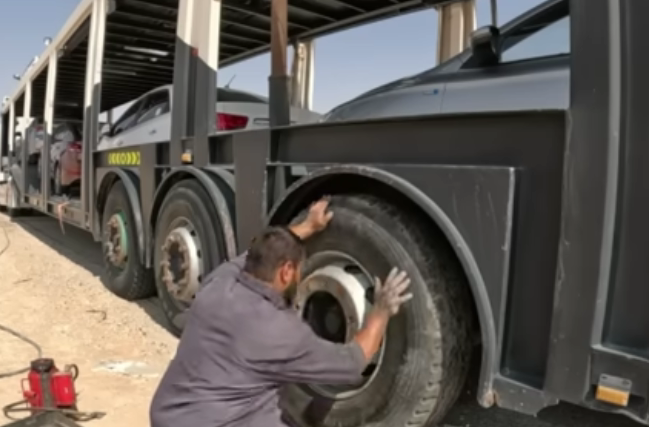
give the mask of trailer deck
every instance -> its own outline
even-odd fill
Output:
[[[156,87],[172,83],[178,26],[179,0],[116,0],[107,11],[105,34],[103,73],[103,88],[111,88],[102,92],[100,111],[107,111],[125,103]],[[58,66],[57,91],[57,117],[82,117],[89,47],[90,18],[93,0],[83,0],[58,35],[40,56],[40,60],[26,74],[11,98],[17,100],[16,111],[22,111],[20,96],[25,90],[25,83],[30,77],[41,74],[33,82],[33,112],[43,111],[45,95],[46,73],[41,73],[47,66],[49,54],[56,49],[62,52]],[[401,0],[362,1],[356,0],[293,0],[288,3],[287,36],[291,41],[310,39],[375,21],[429,8],[443,1]],[[227,0],[217,2],[222,4],[218,50],[220,67],[231,65],[268,51],[271,43],[271,2],[267,0],[248,1]],[[77,103],[77,107],[68,112],[65,107]],[[8,104],[2,112],[8,113]]]

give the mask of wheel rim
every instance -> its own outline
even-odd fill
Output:
[[[373,284],[370,274],[352,257],[337,251],[326,251],[312,255],[307,262],[305,280],[301,283],[294,299],[294,307],[319,337],[338,343],[351,341],[363,325],[365,318],[371,307]],[[380,369],[382,363],[386,340],[384,339],[378,352],[364,372],[362,381],[353,385],[307,385],[311,390],[330,399],[339,400],[348,399],[362,392],[372,383]]]
[[[106,235],[105,255],[110,264],[120,269],[124,269],[128,260],[128,233],[124,214],[120,212],[111,216],[107,222]]]
[[[203,272],[202,245],[194,226],[187,220],[183,218],[175,221],[171,226],[168,234],[162,246],[161,274],[163,284],[179,309],[185,309],[189,307],[198,291]]]

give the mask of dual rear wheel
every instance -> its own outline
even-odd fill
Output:
[[[425,426],[439,422],[456,400],[464,384],[471,352],[469,336],[472,312],[461,268],[445,238],[437,228],[425,226],[400,210],[375,198],[363,196],[333,197],[331,207],[335,216],[327,229],[307,242],[308,258],[304,274],[305,279],[294,299],[295,308],[316,333],[326,340],[345,342],[351,340],[360,327],[373,302],[372,285],[374,276],[384,278],[393,266],[405,269],[411,278],[411,290],[415,295],[391,321],[381,349],[365,370],[362,381],[344,387],[327,385],[291,385],[284,391],[282,405],[293,420],[302,426],[356,427],[375,422],[385,425]],[[132,299],[157,293],[174,333],[182,332],[186,311],[199,289],[204,276],[225,260],[222,227],[214,222],[218,216],[204,188],[196,181],[186,180],[174,185],[163,202],[156,221],[153,252],[155,269],[152,273],[145,270],[138,262],[133,220],[123,187],[116,183],[108,198],[104,211],[105,247],[108,251],[107,270],[113,292],[125,298]]]

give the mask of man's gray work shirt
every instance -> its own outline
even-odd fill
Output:
[[[282,296],[267,285],[242,271],[246,254],[219,267],[209,276],[191,307],[175,358],[171,362],[154,396],[150,411],[151,427],[283,427],[278,406],[280,386],[285,383],[354,383],[358,381],[366,363],[363,352],[356,341],[343,345],[320,339],[293,309],[287,307]]]

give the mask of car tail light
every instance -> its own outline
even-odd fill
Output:
[[[217,113],[217,130],[232,130],[241,129],[246,127],[248,122],[248,117],[244,116],[224,113]]]

